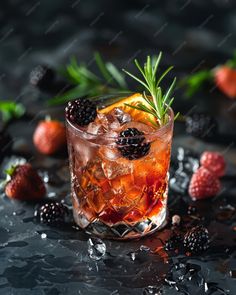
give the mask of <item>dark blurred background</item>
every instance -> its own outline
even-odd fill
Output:
[[[56,1],[38,0],[31,1],[21,0],[1,1],[0,16],[0,55],[1,59],[0,70],[0,99],[10,99],[30,105],[35,101],[41,101],[42,95],[31,91],[28,86],[28,77],[32,68],[39,64],[47,64],[54,68],[58,68],[68,62],[70,56],[74,55],[81,61],[85,61],[89,67],[93,68],[93,51],[99,51],[105,59],[111,61],[118,66],[133,69],[132,59],[138,58],[142,61],[147,54],[157,54],[161,49],[164,53],[163,66],[174,64],[175,68],[173,75],[177,75],[179,78],[200,68],[212,67],[230,57],[235,47],[236,23],[236,2],[232,0],[170,0],[166,1],[142,0],[111,1],[101,0],[97,1],[87,0],[60,0]],[[207,91],[187,101],[182,96],[181,92],[177,94],[176,107],[184,112],[196,104],[201,108],[213,111],[216,115],[224,116],[223,109],[229,109],[233,102],[222,96],[214,88]],[[231,114],[227,113],[227,118],[231,118]]]

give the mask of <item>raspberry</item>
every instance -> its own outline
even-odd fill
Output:
[[[51,203],[47,203],[40,208],[39,211],[40,222],[43,223],[50,224],[61,223],[65,220],[65,216],[68,215],[68,208],[61,203],[55,202],[49,202]]]
[[[224,175],[226,166],[224,158],[220,153],[216,152],[205,151],[201,156],[200,161],[201,165],[203,166],[212,172],[218,177],[220,177]]]
[[[44,65],[39,65],[33,69],[30,74],[30,84],[37,87],[42,90],[47,90],[51,88],[51,84],[54,80],[55,74],[53,70]]]
[[[150,143],[146,143],[145,140],[144,133],[135,128],[129,128],[125,130],[121,132],[120,132],[118,140],[116,142],[118,146],[118,149],[122,155],[122,156],[131,160],[137,159],[147,155],[150,149]]]
[[[216,120],[212,117],[204,113],[194,113],[192,114],[187,116],[186,119],[186,132],[191,135],[198,138],[205,139],[210,139],[214,137],[218,132],[218,124]]]
[[[215,195],[220,191],[220,187],[221,187],[219,179],[210,171],[204,167],[200,167],[193,175],[190,182],[189,189],[189,194],[193,200],[204,199]]]
[[[92,102],[88,100],[83,98],[84,99],[78,99],[69,102],[65,110],[66,115],[67,119],[76,124],[80,126],[85,126],[94,121],[97,115],[96,105]]]
[[[190,253],[195,254],[202,252],[208,249],[209,247],[209,235],[208,231],[205,227],[201,226],[196,226],[191,229],[185,234],[183,243],[185,250],[189,251]]]

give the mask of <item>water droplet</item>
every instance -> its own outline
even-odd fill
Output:
[[[42,239],[46,239],[47,238],[47,234],[46,233],[42,233],[41,236]]]

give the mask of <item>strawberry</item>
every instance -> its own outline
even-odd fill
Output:
[[[46,120],[39,122],[39,123],[34,132],[33,139],[34,144],[38,151],[43,154],[47,155],[51,155],[63,149],[66,145],[66,130],[64,124],[56,120]]]
[[[201,165],[203,166],[212,172],[218,177],[220,177],[224,175],[225,173],[226,166],[224,158],[220,153],[216,152],[205,151],[201,156],[200,161]]]
[[[6,183],[5,190],[6,195],[10,198],[21,200],[30,200],[39,199],[45,196],[46,190],[44,184],[42,180],[38,174],[33,168],[30,164],[27,163],[22,165],[14,166],[7,170],[6,172],[10,180]]]
[[[227,66],[219,66],[214,72],[214,74],[215,82],[218,88],[226,95],[230,98],[232,99],[236,99],[236,70],[233,69]]]
[[[219,179],[210,171],[204,167],[199,167],[196,171],[192,176],[189,187],[189,194],[193,200],[195,200],[204,199],[215,195],[220,191],[220,187],[221,187]]]

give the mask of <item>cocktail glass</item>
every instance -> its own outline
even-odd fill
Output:
[[[154,129],[148,125],[138,122],[133,121],[129,122],[124,122],[117,127],[117,121],[112,118],[104,121],[104,117],[101,119],[103,124],[109,124],[107,133],[99,134],[100,125],[95,123],[91,123],[89,128],[79,127],[66,120],[71,179],[71,187],[74,219],[79,226],[87,232],[104,238],[119,239],[124,239],[139,238],[151,233],[162,227],[165,221],[167,212],[168,171],[169,167],[173,127],[173,111],[169,108],[168,115],[168,122],[164,126]],[[117,147],[117,128],[121,130],[134,127],[144,132],[146,142],[151,144],[148,154],[138,159],[130,160],[122,156]],[[99,109],[125,98],[124,95],[113,95],[97,98]],[[113,123],[114,129],[110,128]]]

